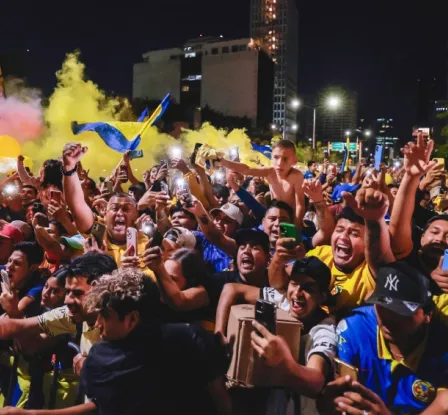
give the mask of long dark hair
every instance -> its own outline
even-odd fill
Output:
[[[43,175],[42,188],[45,189],[52,185],[56,187],[61,191],[63,191],[62,182],[62,174],[61,170],[62,162],[59,160],[49,159],[44,162],[43,166],[44,170]]]
[[[201,284],[202,280],[207,277],[208,272],[205,264],[201,256],[195,251],[190,249],[183,248],[176,251],[166,260],[172,260],[180,264],[183,276],[184,276],[187,282],[187,288],[195,287]]]

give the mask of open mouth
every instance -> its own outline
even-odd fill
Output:
[[[304,311],[305,309],[306,303],[304,300],[298,299],[293,299],[291,308],[293,312],[298,313],[300,313]]]
[[[350,246],[343,244],[340,243],[336,245],[336,253],[339,257],[344,258],[348,258],[351,256],[352,250]]]
[[[254,262],[253,258],[246,256],[247,257],[243,257],[241,261],[241,265],[247,267],[252,267],[254,266]]]
[[[126,225],[126,223],[125,219],[116,219],[114,222],[114,229],[116,230],[120,230],[125,229]]]

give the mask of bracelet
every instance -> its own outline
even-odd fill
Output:
[[[71,170],[67,171],[64,169],[63,165],[61,165],[61,172],[63,175],[68,177],[71,176],[77,172],[78,167],[79,163],[76,163],[75,167]]]

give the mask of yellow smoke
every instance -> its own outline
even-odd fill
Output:
[[[56,73],[57,85],[49,101],[49,105],[44,114],[47,127],[45,135],[39,140],[25,143],[23,149],[24,155],[31,157],[37,170],[45,159],[61,157],[63,147],[68,142],[79,142],[90,148],[83,162],[83,167],[90,170],[90,177],[95,178],[108,175],[121,159],[122,155],[109,148],[95,132],[85,132],[75,136],[71,130],[72,120],[80,123],[110,121],[127,121],[136,118],[132,111],[130,104],[127,100],[107,97],[104,92],[100,90],[98,86],[84,77],[85,65],[79,61],[78,53],[72,53],[67,55],[61,69]],[[161,160],[169,157],[170,149],[174,146],[182,147],[184,159],[193,149],[196,142],[207,143],[217,148],[226,149],[236,146],[240,147],[240,155],[243,161],[251,163],[261,161],[264,165],[269,165],[269,161],[262,155],[251,150],[250,140],[243,130],[234,130],[229,133],[224,130],[215,128],[206,122],[199,131],[186,130],[179,141],[168,135],[158,132],[156,127],[150,128],[142,138],[139,148],[144,151],[144,158],[132,161],[135,176],[141,180],[143,171],[150,168]]]

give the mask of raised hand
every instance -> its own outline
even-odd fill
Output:
[[[68,143],[64,146],[63,153],[63,163],[65,170],[70,170],[74,169],[77,163],[80,162],[87,152],[88,148],[78,143]]]
[[[380,191],[373,188],[361,188],[354,197],[350,192],[343,192],[342,195],[349,206],[358,215],[362,217],[367,221],[379,221],[384,219],[389,207],[389,200],[388,196]]]
[[[404,146],[401,150],[404,155],[404,162],[403,166],[407,175],[414,177],[420,177],[429,171],[437,162],[435,161],[430,161],[431,154],[433,150],[434,144],[434,140],[425,141],[422,133],[419,133],[417,137],[417,143],[410,142]]]
[[[310,198],[311,198],[314,203],[319,203],[323,200],[323,196],[322,185],[318,179],[306,179],[308,180],[304,180],[302,187],[304,191],[308,196]]]

